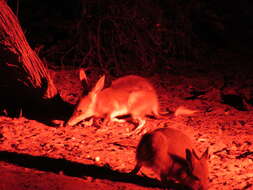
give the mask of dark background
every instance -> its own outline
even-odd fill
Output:
[[[49,65],[60,66],[97,67],[114,75],[120,75],[130,73],[149,74],[165,72],[178,65],[173,60],[182,60],[197,64],[209,64],[218,60],[225,65],[236,57],[235,65],[239,62],[249,63],[253,59],[251,58],[253,23],[253,13],[252,8],[253,2],[249,0],[238,1],[216,0],[206,2],[198,0],[172,0],[168,1],[158,0],[141,0],[116,1],[110,0],[106,1],[100,0],[89,1],[79,0],[72,1],[64,0],[47,0],[39,1],[29,0],[15,1],[7,1],[19,19],[26,36],[30,44]],[[221,57],[232,58],[222,60]]]

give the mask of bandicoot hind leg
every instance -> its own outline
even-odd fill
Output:
[[[137,121],[137,124],[135,125],[137,125],[134,130],[134,131],[136,134],[140,134],[143,130],[144,125],[146,124],[146,120],[144,119],[141,118],[143,117],[133,117],[133,119]]]
[[[146,121],[145,120],[141,120],[140,124],[139,125],[135,130],[136,134],[141,134],[143,131],[144,130],[143,127],[146,123]]]

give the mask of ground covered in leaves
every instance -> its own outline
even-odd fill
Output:
[[[135,148],[141,136],[137,134],[129,134],[132,130],[132,124],[126,123],[114,123],[109,126],[102,128],[98,125],[94,126],[88,121],[73,127],[52,127],[39,122],[22,117],[18,118],[11,118],[7,116],[0,116],[0,190],[54,190],[59,189],[64,190],[95,189],[114,190],[131,189],[135,190],[142,189],[159,189],[160,185],[157,176],[149,170],[144,169],[136,176],[132,176],[126,173],[132,170],[135,164]],[[233,190],[253,189],[253,111],[250,103],[252,90],[250,85],[253,81],[250,74],[244,72],[235,74],[226,67],[226,72],[231,73],[228,84],[221,69],[217,72],[217,65],[212,65],[208,68],[188,72],[185,65],[178,64],[177,71],[148,77],[157,90],[162,110],[168,110],[175,111],[177,107],[184,106],[190,109],[198,110],[198,112],[190,116],[170,116],[166,119],[159,119],[147,118],[147,122],[142,133],[162,127],[172,127],[183,131],[192,138],[200,154],[208,147],[210,152],[209,169],[210,190]],[[53,73],[55,81],[63,98],[70,102],[75,103],[80,95],[80,84],[77,77],[78,70],[61,70]],[[235,97],[234,101],[227,98]],[[234,105],[227,105],[233,101]]]

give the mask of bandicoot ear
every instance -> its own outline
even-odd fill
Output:
[[[102,90],[104,86],[105,80],[105,75],[103,75],[97,82],[95,86],[92,91],[92,92],[96,94]]]
[[[79,72],[79,78],[82,82],[84,79],[87,83],[88,82],[86,74],[84,69],[82,67]]]
[[[208,159],[209,157],[209,148],[207,148],[203,154],[202,153],[201,160],[204,159]]]
[[[193,149],[193,153],[191,150],[187,149],[185,150],[186,154],[186,158],[187,166],[186,171],[189,176],[193,179],[195,180],[199,180],[199,178],[193,174],[194,165],[194,161],[195,160],[192,160],[196,158],[192,158],[196,156],[195,152],[194,151]]]
[[[79,71],[79,78],[83,87],[83,94],[86,95],[87,95],[91,88],[90,89],[90,84],[88,82],[87,76],[85,72],[86,69],[82,69],[82,67]]]
[[[193,155],[195,159],[200,160],[199,156],[197,155],[194,149],[192,149],[192,155]]]

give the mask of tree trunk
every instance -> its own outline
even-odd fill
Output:
[[[6,76],[5,80],[10,77],[15,80],[14,82],[20,83],[31,88],[40,89],[43,91],[41,92],[45,98],[50,98],[54,97],[57,93],[57,91],[47,70],[42,62],[36,54],[30,47],[27,41],[16,17],[8,6],[4,1],[0,1],[0,64],[0,72],[4,70],[10,72],[13,76]],[[1,77],[4,73],[1,73],[0,79],[4,79]]]
[[[37,105],[44,103],[52,105],[48,100],[52,100],[58,97],[57,100],[59,103],[59,97],[55,86],[49,74],[48,70],[43,63],[29,45],[16,17],[4,0],[0,0],[0,99],[0,108],[13,106],[14,105],[19,109],[23,109],[29,105],[35,109],[39,109]]]

